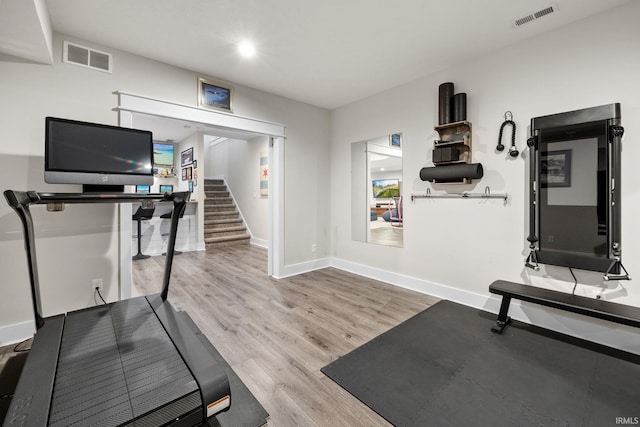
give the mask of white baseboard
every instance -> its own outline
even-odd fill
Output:
[[[550,308],[530,303],[524,303],[512,300],[509,312],[510,317],[516,320],[575,337],[632,353],[640,355],[640,329],[628,326]],[[496,296],[478,294],[436,283],[335,258],[330,258],[329,266],[394,285],[458,303],[478,309],[497,314],[500,308],[501,298]]]
[[[319,259],[301,263],[289,265],[284,266],[282,270],[282,274],[273,278],[280,279],[301,274],[308,272],[325,268],[331,266],[330,263],[331,262],[329,258],[322,258]]]
[[[267,249],[268,249],[268,242],[269,241],[252,237],[250,239],[250,244]]]
[[[538,326],[572,336],[601,344],[635,354],[640,354],[640,329],[579,315],[534,304],[512,301],[509,313],[513,319]],[[275,278],[283,278],[325,268],[332,267],[401,287],[455,302],[493,313],[497,313],[500,305],[500,298],[488,295],[482,295],[404,275],[334,258],[323,258],[316,260],[285,266],[282,275]],[[35,329],[33,320],[0,327],[0,346],[17,343],[33,335]]]
[[[4,326],[0,327],[0,346],[4,346],[21,342],[22,341],[33,336],[35,329],[34,321],[28,321]]]
[[[489,311],[497,312],[499,308],[499,301],[494,302],[488,301],[486,296],[474,293],[408,276],[376,268],[343,260],[332,258],[330,266],[359,275],[433,296],[441,299],[445,299],[472,307]]]

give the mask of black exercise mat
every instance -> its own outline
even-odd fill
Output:
[[[18,352],[8,358],[0,374],[0,425],[2,424],[9,410],[12,397],[28,355],[28,351]]]
[[[501,336],[491,333],[490,328],[495,322],[495,315],[447,301],[441,301],[323,368],[322,372],[390,422],[398,426],[432,426],[454,425],[497,426],[613,426],[620,424],[620,419],[635,420],[640,416],[640,357],[514,321]]]

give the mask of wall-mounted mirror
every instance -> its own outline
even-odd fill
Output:
[[[603,106],[534,118],[531,123],[532,136],[529,141],[531,149],[531,219],[529,240],[532,251],[526,264],[534,268],[540,263],[577,268],[605,273],[605,279],[623,279],[628,277],[621,262],[620,199],[621,192],[620,145],[623,129],[620,125],[620,104],[612,104]]]
[[[351,212],[352,240],[398,247],[403,247],[403,235],[404,217],[402,191],[402,135],[398,133],[351,144]]]

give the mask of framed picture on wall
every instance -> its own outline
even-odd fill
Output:
[[[190,181],[192,178],[192,167],[189,166],[182,169],[182,180]]]
[[[395,134],[391,134],[390,137],[390,146],[393,147],[397,148],[401,148],[401,134],[397,133]]]
[[[232,103],[233,89],[231,86],[218,82],[200,77],[198,80],[198,107],[219,110],[227,112],[232,112]]]
[[[193,163],[193,147],[190,148],[181,152],[181,166],[185,166],[190,165]]]
[[[541,187],[571,187],[571,150],[559,150],[555,151],[541,152],[540,163],[540,171]]]

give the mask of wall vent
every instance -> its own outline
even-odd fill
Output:
[[[555,10],[553,6],[550,6],[542,10],[535,12],[534,15],[536,19],[540,18],[554,12]]]
[[[534,21],[550,14],[557,11],[558,9],[557,5],[553,4],[555,5],[550,5],[540,10],[531,13],[524,16],[513,21],[513,27],[517,28],[523,25]]]
[[[107,53],[66,41],[63,41],[63,62],[69,63],[100,71],[111,73],[112,71],[112,55]]]

